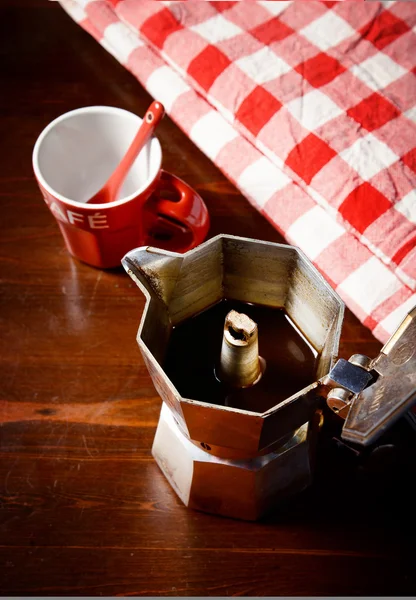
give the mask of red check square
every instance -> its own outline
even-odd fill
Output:
[[[336,59],[323,52],[296,66],[295,70],[300,74],[312,85],[317,88],[323,86],[331,81],[346,70]]]
[[[399,265],[404,258],[412,251],[416,248],[416,235],[411,239],[410,239],[396,252],[392,258],[392,260],[395,264]]]
[[[358,231],[362,233],[383,214],[392,206],[391,202],[368,182],[365,182],[353,190],[340,206],[339,211],[344,218]]]
[[[147,19],[140,28],[140,32],[152,43],[159,48],[162,48],[168,36],[177,31],[183,29],[183,26],[176,20],[171,12],[166,8],[165,8]]]
[[[313,178],[337,153],[327,144],[315,135],[311,133],[301,142],[295,146],[286,159],[285,163],[303,179],[308,185]]]
[[[209,3],[219,12],[223,12],[233,7],[238,2],[234,1],[228,1],[224,0],[220,2],[218,1],[213,1]]]
[[[279,18],[275,17],[248,31],[251,35],[268,47],[273,42],[279,41],[294,33],[293,29],[285,24]]]
[[[405,164],[416,173],[416,148],[414,148],[405,155],[402,159],[403,163]]]
[[[364,326],[368,328],[372,331],[377,325],[378,324],[377,320],[376,320],[370,316],[367,316],[364,320],[363,322]]]
[[[386,123],[399,116],[401,114],[392,103],[378,93],[373,93],[357,105],[347,110],[347,114],[369,131],[372,131],[379,128]]]
[[[212,45],[208,45],[205,49],[192,60],[187,70],[188,74],[207,92],[216,79],[231,63],[230,59],[222,53],[219,49]]]
[[[363,28],[360,31],[364,38],[369,41],[380,50],[392,42],[398,37],[410,29],[407,24],[387,10],[385,10]]]
[[[263,127],[280,108],[282,105],[273,95],[268,92],[261,86],[257,86],[245,99],[240,106],[235,116],[237,120],[245,126],[255,137]]]

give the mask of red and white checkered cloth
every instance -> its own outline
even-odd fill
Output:
[[[152,0],[58,0],[66,11],[137,77],[151,95],[163,103],[171,117],[243,193],[285,236],[287,240],[303,249],[363,323],[384,342],[416,300],[416,4],[405,2],[156,2]]]

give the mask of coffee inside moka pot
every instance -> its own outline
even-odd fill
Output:
[[[301,332],[283,308],[276,308],[224,299],[218,303],[174,327],[171,334],[163,367],[167,375],[183,397],[219,405],[232,407],[248,411],[263,413],[316,380],[319,353]],[[252,357],[248,356],[254,346]]]

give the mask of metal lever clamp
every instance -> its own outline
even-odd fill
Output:
[[[381,435],[404,413],[409,410],[416,401],[416,306],[405,318],[401,324],[382,349],[378,356],[373,360],[363,355],[353,355],[349,361],[339,359],[328,375],[320,380],[322,385],[331,388],[327,396],[327,404],[335,412],[345,419],[342,434],[343,439],[364,445],[371,444]]]

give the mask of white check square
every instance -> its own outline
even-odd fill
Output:
[[[358,78],[362,81],[369,87],[374,90],[378,90],[386,87],[394,81],[398,79],[408,72],[405,69],[382,52],[378,52],[362,62],[351,67],[350,71]]]
[[[416,106],[413,107],[405,112],[404,115],[411,120],[416,123]]]
[[[219,14],[201,23],[190,27],[191,30],[195,32],[212,44],[231,38],[244,32],[243,30],[236,25]]]
[[[287,108],[294,118],[296,118],[300,124],[311,131],[316,129],[327,122],[343,113],[343,110],[326,95],[318,90],[313,90],[302,97],[296,98],[287,104]]]
[[[129,56],[135,49],[144,45],[137,33],[130,29],[124,24],[120,22],[116,22],[107,26],[104,33],[104,37],[101,42],[104,47],[106,43],[107,45],[106,49],[109,48],[111,53],[123,64],[127,63]]]
[[[292,1],[277,1],[263,0],[259,0],[258,4],[262,5],[268,12],[275,16],[280,14],[286,10],[292,3]]]
[[[204,153],[212,160],[214,160],[223,147],[238,136],[237,131],[217,112],[212,110],[201,118],[197,122],[192,128],[190,132],[190,139],[195,142],[197,146],[204,149]]]
[[[346,232],[344,228],[338,223],[320,206],[315,206],[300,217],[291,225],[286,234],[287,238],[295,245],[301,248],[312,261],[326,248],[334,241]]]
[[[374,309],[391,296],[399,289],[401,285],[398,279],[387,266],[382,263],[376,256],[373,256],[347,277],[338,287],[338,291],[345,293],[370,316]]]
[[[258,84],[273,80],[290,71],[293,68],[267,47],[264,47],[254,53],[237,60],[236,65],[246,74]]]
[[[308,39],[312,43],[319,48],[324,51],[337,45],[355,33],[355,31],[347,22],[332,11],[327,11],[324,15],[308,24],[305,28],[301,29],[299,33]]]
[[[394,206],[394,208],[406,217],[412,223],[416,224],[416,189],[413,189],[405,196],[398,202]]]
[[[237,182],[239,188],[248,196],[254,200],[259,207],[264,207],[273,194],[282,189],[291,182],[291,179],[285,174],[268,159],[266,157],[262,157],[247,167],[240,175]]]
[[[165,65],[152,72],[147,80],[146,85],[148,91],[152,97],[162,102],[166,110],[170,111],[177,98],[191,89],[189,85],[172,69],[166,65]]]
[[[380,322],[381,327],[382,327],[390,334],[392,334],[400,324],[408,312],[413,309],[416,305],[416,294],[413,294],[397,308],[390,313],[387,317]]]
[[[396,2],[396,0],[381,0],[380,3],[381,6],[388,9],[392,7]]]
[[[354,169],[359,173],[363,180],[367,181],[382,170],[388,167],[398,160],[399,157],[384,143],[371,134],[369,134],[364,137],[358,139],[352,145],[340,152],[340,156],[344,160]]]
[[[87,14],[84,9],[89,2],[85,1],[78,3],[72,2],[70,5],[65,3],[65,9],[76,22],[79,23],[87,18]]]

